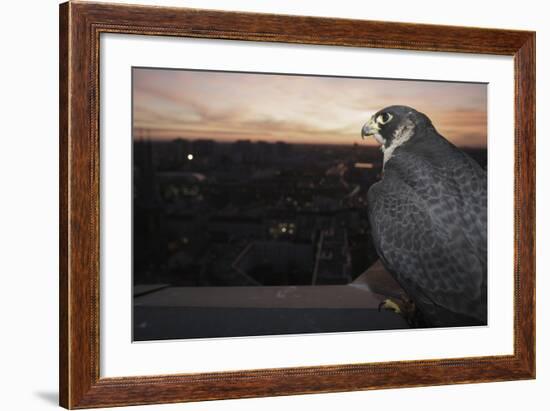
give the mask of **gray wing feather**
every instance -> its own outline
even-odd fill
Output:
[[[420,147],[400,151],[386,164],[384,179],[370,188],[368,195],[369,218],[374,243],[383,262],[426,315],[431,318],[432,323],[442,325],[453,323],[453,312],[458,322],[463,321],[462,316],[473,318],[482,323],[486,323],[486,283],[487,261],[486,222],[486,176],[484,171],[463,153],[450,144],[436,145],[425,151]]]

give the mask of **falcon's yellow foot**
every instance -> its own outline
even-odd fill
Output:
[[[387,298],[379,304],[378,309],[379,312],[383,309],[393,311],[398,314],[401,314],[402,312],[401,306],[395,301],[389,298]]]
[[[378,309],[380,312],[383,309],[392,311],[401,316],[402,316],[409,325],[414,328],[421,326],[423,325],[421,313],[417,309],[415,303],[411,300],[404,296],[396,299],[387,298],[379,304]]]

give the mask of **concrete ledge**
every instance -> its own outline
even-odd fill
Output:
[[[255,308],[377,308],[384,297],[372,292],[367,288],[354,287],[350,285],[333,285],[329,286],[249,286],[227,287],[168,287],[136,297],[134,301],[134,306],[177,307],[237,307],[244,308],[248,307]]]
[[[134,341],[223,337],[274,335],[320,333],[403,329],[409,327],[402,317],[392,312],[373,309],[342,308],[338,309],[321,309],[303,308],[299,309],[277,308],[241,308],[153,307],[136,306],[134,310]]]

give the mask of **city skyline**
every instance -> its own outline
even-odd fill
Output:
[[[429,116],[440,133],[459,146],[485,148],[487,131],[487,84],[356,78],[276,74],[133,68],[133,121],[134,137],[159,141],[179,138],[195,140],[210,139],[220,142],[243,140],[273,142],[279,141],[297,144],[335,144],[352,145],[356,143],[375,146],[374,139],[360,140],[361,127],[373,113],[386,106],[394,104],[409,105]]]

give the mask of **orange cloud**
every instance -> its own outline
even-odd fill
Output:
[[[133,105],[135,135],[146,133],[150,139],[167,139],[179,137],[193,139],[207,138],[228,141],[245,138],[260,141],[283,141],[299,143],[352,144],[359,142],[361,125],[375,112],[386,106],[396,104],[409,105],[428,115],[441,133],[457,145],[486,147],[487,121],[486,84],[345,78],[337,77],[303,76],[136,68],[133,72],[134,99]]]

